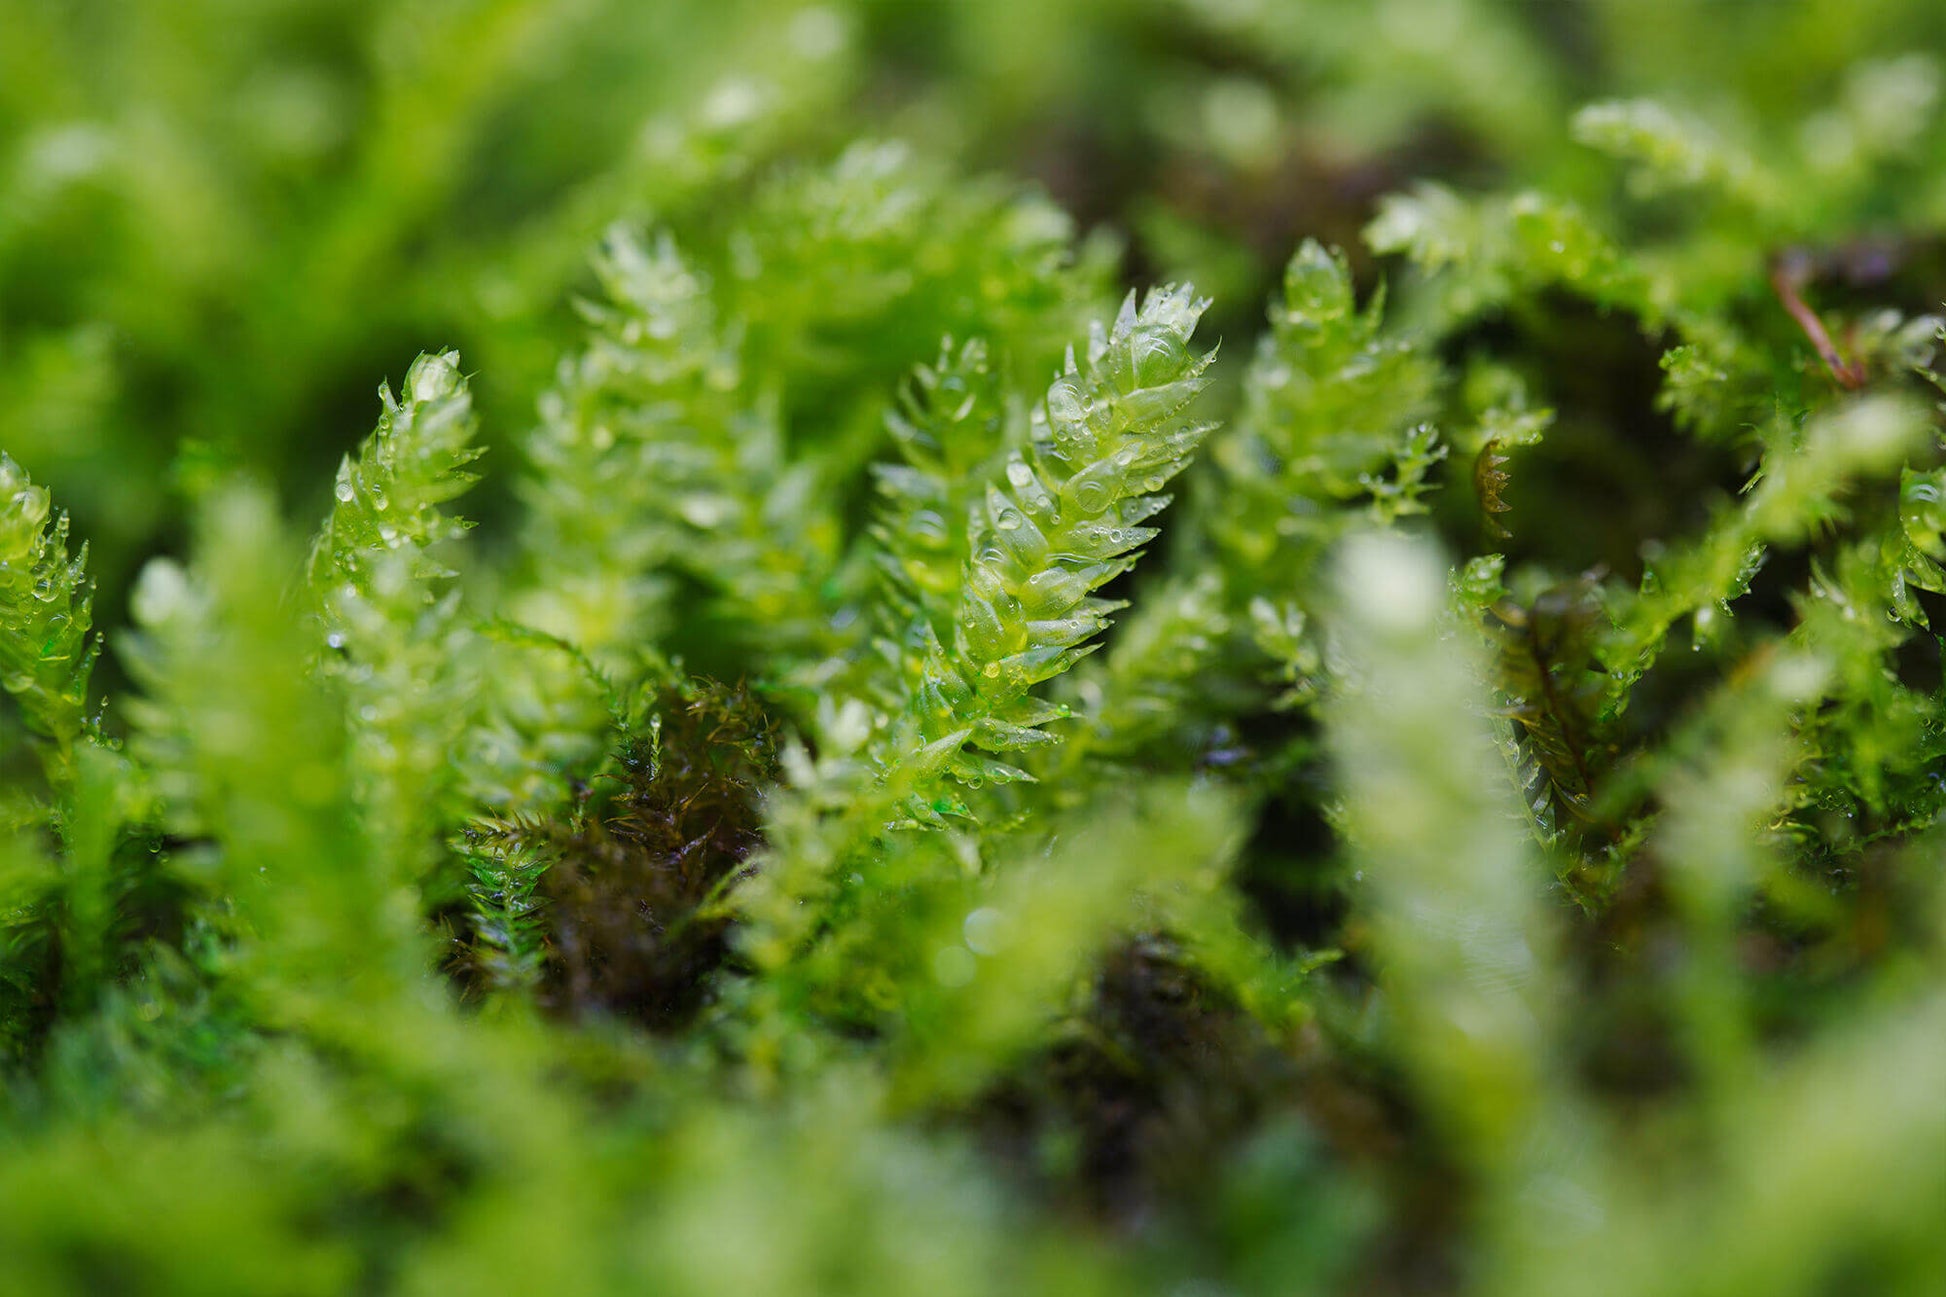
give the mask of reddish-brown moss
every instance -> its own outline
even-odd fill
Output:
[[[564,1017],[613,1016],[659,1030],[680,1026],[706,1000],[709,978],[727,954],[727,919],[704,904],[739,871],[759,840],[758,792],[776,776],[776,733],[772,722],[748,690],[696,678],[666,692],[656,703],[654,722],[622,743],[610,772],[592,783],[571,815],[559,820],[500,824],[495,832],[509,844],[537,851],[547,865],[536,890],[546,919],[539,1004]]]

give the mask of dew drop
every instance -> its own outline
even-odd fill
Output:
[[[1140,329],[1131,337],[1130,354],[1134,377],[1138,385],[1146,387],[1167,383],[1176,378],[1185,357],[1185,349],[1180,338],[1168,329]]]
[[[1049,420],[1059,431],[1072,432],[1085,420],[1088,404],[1075,379],[1065,377],[1055,381],[1049,388],[1046,399],[1046,406]]]
[[[1109,492],[1106,486],[1097,481],[1089,480],[1077,485],[1074,492],[1074,498],[1078,507],[1085,513],[1097,513],[1106,507],[1109,502]]]

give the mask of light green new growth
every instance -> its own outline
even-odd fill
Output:
[[[13,697],[29,727],[52,744],[44,756],[49,776],[59,782],[71,778],[74,749],[86,730],[87,688],[100,641],[91,632],[91,588],[85,574],[86,545],[71,559],[67,551],[68,517],[57,512],[50,523],[50,498],[11,457],[0,452],[0,684]]]
[[[1635,165],[1630,178],[1640,191],[1651,196],[1663,189],[1705,187],[1718,189],[1734,200],[1762,213],[1779,202],[1782,190],[1776,178],[1764,172],[1749,155],[1714,137],[1709,128],[1694,120],[1686,120],[1653,100],[1625,100],[1590,104],[1574,115],[1570,131],[1577,141]]]
[[[1101,669],[1084,673],[1076,691],[1092,720],[1087,742],[1103,751],[1136,752],[1152,741],[1195,693],[1200,707],[1212,703],[1210,684],[1234,638],[1247,631],[1256,650],[1252,685],[1236,695],[1239,706],[1260,695],[1265,681],[1294,701],[1313,688],[1317,649],[1306,629],[1317,565],[1333,540],[1362,521],[1347,505],[1362,500],[1382,524],[1422,510],[1428,474],[1447,451],[1425,419],[1433,412],[1438,368],[1413,342],[1384,333],[1384,293],[1359,308],[1345,257],[1307,239],[1285,267],[1282,291],[1245,375],[1238,422],[1213,440],[1210,455],[1216,469],[1211,497],[1199,516],[1220,561],[1146,593]]]
[[[50,498],[8,455],[0,451],[0,679],[30,731],[44,741],[36,746],[53,795],[46,821],[63,848],[57,864],[22,832],[37,819],[24,797],[8,808],[9,855],[0,870],[0,1066],[12,1056],[23,1033],[15,1013],[18,1003],[46,993],[35,986],[34,963],[58,948],[62,973],[59,994],[64,1005],[90,1006],[114,970],[119,901],[128,881],[115,869],[114,850],[127,822],[138,815],[141,800],[130,767],[85,713],[91,671],[100,650],[100,638],[91,629],[92,584],[86,576],[86,545],[71,559],[67,552],[68,517],[60,513],[49,523]]]
[[[742,374],[737,345],[722,329],[704,278],[664,236],[648,246],[619,230],[611,233],[595,265],[611,302],[585,308],[593,327],[587,350],[562,362],[555,389],[542,400],[540,426],[525,445],[530,471],[521,483],[528,519],[523,545],[533,571],[513,607],[521,620],[577,644],[600,660],[616,658],[660,625],[669,579],[659,569],[748,507],[728,486],[766,471],[778,452],[778,433],[770,410],[737,405]]]
[[[1602,650],[1612,674],[1612,707],[1626,707],[1627,693],[1655,661],[1677,619],[1692,615],[1699,641],[1718,635],[1734,600],[1747,592],[1771,545],[1790,545],[1843,516],[1840,500],[1859,477],[1888,474],[1922,443],[1924,414],[1909,401],[1882,397],[1861,401],[1823,415],[1801,430],[1781,427],[1771,434],[1778,440],[1741,508],[1725,513],[1701,538],[1650,560],[1638,593],[1615,611],[1615,628]]]
[[[1291,609],[1305,597],[1323,551],[1359,519],[1344,504],[1368,498],[1373,518],[1383,524],[1425,510],[1426,475],[1447,453],[1427,419],[1433,411],[1439,369],[1418,344],[1386,332],[1384,291],[1359,308],[1345,257],[1307,239],[1285,267],[1282,296],[1269,310],[1269,324],[1244,379],[1242,408],[1235,434],[1223,440],[1214,456],[1223,475],[1208,523],[1238,604],[1259,597]]]
[[[327,668],[345,687],[365,802],[375,836],[407,876],[427,865],[463,757],[458,749],[475,692],[467,669],[470,634],[459,618],[458,591],[442,589],[455,576],[435,556],[436,547],[462,537],[468,525],[440,510],[476,480],[465,467],[479,457],[470,393],[453,351],[418,357],[408,372],[400,398],[382,386],[379,426],[337,473],[334,504],[312,548],[309,584],[324,624]]]
[[[1247,377],[1239,434],[1222,461],[1229,472],[1228,491],[1273,498],[1280,506],[1290,494],[1321,500],[1345,500],[1370,491],[1383,468],[1406,452],[1407,432],[1431,414],[1437,369],[1411,342],[1384,333],[1385,296],[1382,290],[1360,309],[1344,256],[1307,239],[1285,268],[1282,299],[1269,311],[1270,330],[1262,337]],[[1241,527],[1222,532],[1227,542],[1252,558],[1275,541],[1277,531],[1249,548]],[[1300,512],[1283,530],[1308,520]],[[1267,512],[1272,499],[1250,502]]]
[[[1170,503],[1160,491],[1187,463],[1211,426],[1179,418],[1203,385],[1211,355],[1193,352],[1189,340],[1205,305],[1183,287],[1152,292],[1138,312],[1132,293],[1109,331],[1095,327],[1082,369],[1073,356],[1032,415],[1031,446],[1011,454],[969,519],[969,556],[946,643],[921,626],[925,651],[909,684],[908,703],[875,754],[892,787],[911,787],[908,813],[928,820],[944,809],[928,802],[928,775],[941,769],[976,787],[985,780],[1018,780],[1025,773],[995,758],[964,751],[969,746],[1000,754],[1037,746],[1053,739],[1038,727],[1060,713],[1028,691],[1062,672],[1095,647],[1090,643],[1120,604],[1092,597],[1094,591],[1135,564],[1134,550],[1159,533],[1144,524]]]
[[[976,338],[957,345],[946,339],[935,362],[917,367],[901,391],[898,404],[886,413],[888,428],[904,462],[874,464],[872,474],[882,502],[871,532],[887,582],[886,624],[895,634],[922,622],[940,631],[949,626],[969,550],[969,516],[982,502],[991,460],[1008,442],[1005,397],[985,340]],[[898,644],[885,647],[897,663]]]
[[[1374,252],[1404,256],[1428,278],[1431,291],[1415,304],[1415,315],[1436,330],[1449,331],[1502,309],[1519,296],[1557,285],[1601,305],[1631,310],[1652,326],[1660,323],[1677,288],[1669,274],[1653,275],[1627,257],[1576,203],[1536,192],[1467,200],[1442,184],[1426,183],[1385,199],[1364,235]]]
[[[650,639],[763,623],[765,635],[747,648],[772,661],[850,653],[871,624],[855,616],[877,559],[855,562],[838,493],[899,434],[891,405],[896,385],[942,336],[980,338],[996,374],[1016,373],[1059,354],[1048,330],[1080,325],[1104,278],[1102,259],[1075,261],[1067,219],[1046,203],[996,185],[957,185],[898,145],[858,145],[827,167],[788,172],[761,188],[745,218],[714,240],[692,240],[682,253],[665,233],[647,243],[618,228],[596,265],[609,301],[586,309],[594,328],[587,351],[565,362],[527,447],[527,581],[513,604],[516,617],[582,647],[607,669],[629,669],[629,647]],[[703,592],[676,617],[666,604],[678,586]]]
[[[1191,349],[1191,335],[1205,307],[1186,286],[1152,292],[1138,309],[1132,294],[1110,328],[1093,327],[1084,361],[1072,355],[1031,416],[1029,446],[1011,451],[970,512],[958,597],[943,637],[921,611],[913,619],[899,709],[872,738],[871,710],[863,699],[823,709],[818,763],[802,753],[792,758],[794,791],[771,806],[763,866],[739,893],[746,951],[766,966],[788,961],[809,926],[802,898],[849,885],[841,873],[887,825],[939,824],[970,812],[948,781],[972,788],[1024,779],[1027,773],[995,756],[1057,741],[1040,727],[1066,712],[1030,692],[1084,656],[1118,604],[1093,597],[1093,591],[1135,564],[1134,550],[1158,534],[1144,523],[1169,504],[1160,491],[1186,464],[1210,426],[1185,418],[1185,408],[1203,387],[1210,356]]]
[[[467,491],[478,478],[465,468],[484,453],[472,444],[476,429],[470,392],[456,352],[421,355],[409,369],[399,398],[385,385],[379,391],[383,412],[375,432],[339,468],[334,487],[335,502],[314,545],[309,570],[312,589],[321,604],[336,648],[353,647],[348,624],[359,619],[360,604],[383,610],[407,632],[415,629],[411,612],[437,603],[431,584],[454,575],[431,556],[432,547],[462,536],[468,525],[441,512],[440,507]],[[402,578],[391,570],[387,554],[403,559]]]

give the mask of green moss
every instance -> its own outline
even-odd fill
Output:
[[[1944,1268],[1946,892],[1938,864],[1946,796],[1946,446],[1938,288],[1946,236],[1945,34],[1932,1],[1516,5],[1461,0],[1313,3],[474,0],[145,7],[0,1],[0,1181],[0,1257],[21,1292],[1532,1293],[1932,1292]]]

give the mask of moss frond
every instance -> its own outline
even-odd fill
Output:
[[[101,641],[92,632],[92,586],[86,575],[86,546],[70,558],[67,543],[69,525],[66,513],[51,512],[49,492],[35,484],[12,458],[0,453],[0,683],[15,701],[28,727],[49,743],[44,760],[49,776],[59,784],[71,779],[75,747],[88,731],[87,690]]]

